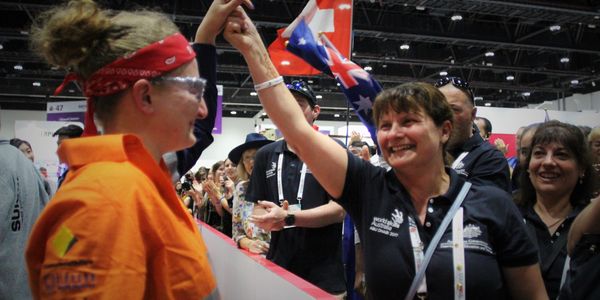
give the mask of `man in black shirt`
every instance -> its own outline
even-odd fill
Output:
[[[246,200],[254,202],[262,201],[261,206],[272,212],[273,218],[253,221],[259,226],[272,231],[270,246],[267,258],[272,261],[333,295],[343,295],[346,290],[342,260],[341,239],[344,209],[332,199],[314,177],[311,172],[283,139],[265,146],[258,150],[247,193]],[[320,111],[316,98],[308,85],[301,81],[293,81],[288,87],[296,99],[308,122],[312,125]],[[280,205],[288,208],[282,210]]]
[[[494,185],[508,192],[511,192],[510,181],[510,173],[508,165],[505,158],[500,151],[490,144],[483,140],[479,134],[473,134],[473,123],[476,116],[477,109],[474,104],[473,94],[467,82],[459,77],[446,77],[439,80],[435,85],[444,95],[452,108],[454,116],[452,133],[449,141],[447,145],[447,151],[453,156],[454,160],[452,167],[458,173],[469,181],[476,185]]]

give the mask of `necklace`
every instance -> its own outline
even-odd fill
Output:
[[[548,224],[547,227],[550,228],[551,228],[557,225],[562,221],[566,219],[566,217],[562,217],[564,218],[560,218],[553,223],[552,224]]]

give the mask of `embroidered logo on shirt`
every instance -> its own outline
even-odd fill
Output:
[[[266,170],[266,178],[269,178],[276,175],[277,164],[274,162],[271,163],[271,168]]]
[[[379,217],[373,217],[369,230],[387,235],[391,237],[396,237],[399,235],[398,232],[394,232],[394,229],[398,229],[403,222],[403,213],[396,209],[391,215],[390,219]]]
[[[59,257],[63,257],[73,246],[77,241],[77,239],[71,231],[71,230],[64,225],[63,224],[56,234],[52,241],[52,247],[55,252]]]
[[[482,234],[480,227],[472,224],[470,224],[463,228],[463,237],[466,239],[472,239],[478,237]]]

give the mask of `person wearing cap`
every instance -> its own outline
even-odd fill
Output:
[[[474,123],[477,111],[475,106],[473,93],[467,81],[458,77],[443,77],[434,84],[444,95],[452,108],[453,114],[453,128],[452,133],[447,145],[447,150],[452,156],[454,160],[451,166],[457,173],[476,185],[493,185],[511,193],[510,172],[507,161],[501,152],[492,145],[488,143],[478,134],[473,132],[478,130]]]
[[[248,220],[253,211],[254,203],[246,200],[246,191],[250,182],[250,178],[254,165],[256,152],[260,148],[273,142],[262,135],[257,133],[251,133],[247,135],[244,143],[232,149],[228,155],[228,159],[237,165],[237,172],[238,182],[235,188],[233,202],[232,231],[232,238],[240,248],[258,254],[266,254],[269,248],[270,237],[270,233],[263,230]]]
[[[222,31],[226,17],[245,0],[214,0],[198,28],[193,46],[167,15],[147,10],[125,11],[104,10],[91,0],[73,0],[66,4],[53,7],[34,22],[31,38],[33,47],[51,64],[66,68],[71,71],[64,81],[77,79],[83,88],[88,104],[83,138],[64,140],[58,150],[59,157],[69,165],[70,174],[34,226],[26,253],[33,298],[174,299],[219,299],[217,287],[209,262],[206,247],[195,222],[177,196],[163,157],[167,153],[189,148],[196,143],[195,120],[208,116],[203,96],[207,81],[200,77],[204,59],[214,62],[216,53],[200,56],[198,42],[214,48],[216,36]],[[95,118],[103,135],[94,136],[97,132]],[[216,94],[216,88],[212,87],[207,92]]]
[[[265,257],[333,295],[343,295],[346,290],[342,260],[341,237],[342,223],[345,213],[340,205],[332,201],[332,198],[317,181],[310,171],[284,139],[260,148],[257,152],[249,186],[246,195],[246,200],[259,204],[258,208],[263,208],[272,213],[261,216],[252,216],[251,220],[261,228],[272,231],[269,251]],[[306,121],[314,128],[314,123],[320,112],[320,107],[312,90],[304,81],[293,81],[287,86],[301,109]]]

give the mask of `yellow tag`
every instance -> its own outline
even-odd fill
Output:
[[[52,241],[52,245],[54,250],[58,256],[63,257],[70,249],[74,245],[77,240],[71,231],[67,227],[63,225],[56,234]]]

